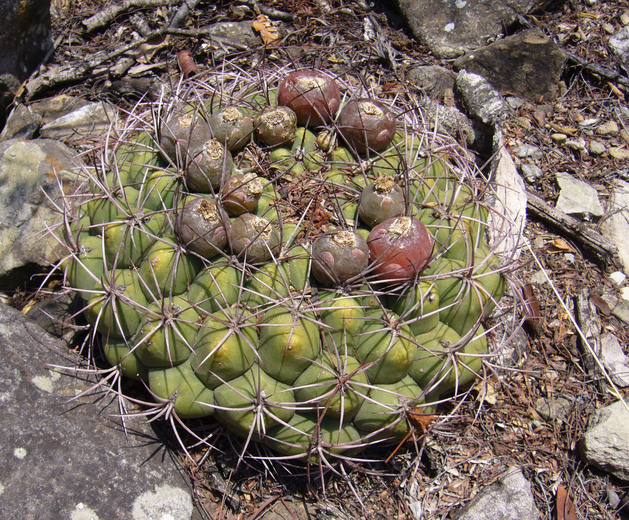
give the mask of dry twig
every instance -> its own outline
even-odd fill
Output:
[[[586,249],[592,252],[601,260],[609,262],[617,256],[618,252],[617,247],[598,232],[590,228],[584,223],[552,207],[541,198],[531,192],[527,192],[528,201],[527,207],[533,216],[559,229],[563,235],[568,237],[578,243]]]

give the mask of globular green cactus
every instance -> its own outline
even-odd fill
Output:
[[[167,107],[136,114],[123,135],[111,140],[115,148],[102,150],[102,168],[87,171],[83,190],[68,202],[65,285],[85,302],[85,314],[107,359],[125,377],[145,383],[159,408],[168,407],[169,416],[217,421],[245,440],[260,442],[281,457],[307,461],[354,456],[370,446],[400,443],[414,432],[411,414],[435,412],[435,402],[459,395],[481,376],[491,343],[483,326],[506,292],[504,271],[488,240],[490,212],[476,190],[483,179],[450,137],[425,133],[411,93],[394,102],[352,89],[353,82],[322,71],[270,71],[255,78],[223,70],[219,84],[194,77],[186,95],[177,95]]]

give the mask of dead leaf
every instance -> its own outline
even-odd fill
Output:
[[[609,306],[605,300],[596,295],[591,295],[591,301],[597,308],[600,312],[607,316],[609,316],[612,312]]]
[[[148,64],[160,50],[167,46],[170,39],[169,34],[164,36],[157,36],[142,44],[135,50],[134,55],[138,63]]]
[[[535,294],[532,284],[528,283],[523,286],[524,307],[525,317],[525,322],[535,334],[540,334],[540,329],[541,311],[539,302]]]
[[[180,69],[184,78],[186,79],[197,72],[198,68],[189,50],[183,50],[177,53],[177,61]]]
[[[560,484],[557,490],[556,503],[556,514],[557,520],[577,520],[576,509],[572,501],[568,495],[567,490]]]
[[[416,407],[408,413],[408,418],[409,420],[415,428],[418,434],[422,435],[427,429],[430,425],[438,416],[429,414],[423,413],[421,407]]]
[[[252,24],[252,26],[255,31],[259,32],[263,42],[265,45],[273,42],[280,38],[277,28],[273,25],[268,16],[261,14],[256,19]]]
[[[572,245],[562,238],[558,238],[548,243],[548,253],[562,253],[569,252],[574,253],[576,252]]]

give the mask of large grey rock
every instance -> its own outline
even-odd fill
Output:
[[[417,84],[429,98],[435,101],[442,101],[446,90],[454,90],[456,74],[447,68],[435,65],[427,65],[415,67],[409,70],[406,76],[406,80]]]
[[[505,29],[513,25],[519,14],[527,13],[536,8],[536,2],[531,0],[396,0],[396,4],[415,37],[430,48],[437,58],[454,58],[482,46],[505,34]]]
[[[605,213],[599,200],[597,191],[590,185],[564,172],[558,172],[556,176],[560,189],[560,193],[555,208],[569,215],[587,215],[599,217]]]
[[[41,117],[32,111],[31,108],[23,104],[17,104],[11,111],[7,119],[5,126],[0,134],[0,142],[13,138],[26,139],[31,139],[41,125],[42,121]]]
[[[458,73],[456,81],[456,88],[463,101],[470,115],[485,124],[490,126],[499,125],[510,115],[512,114],[512,110],[506,101],[493,87],[486,79],[479,75],[462,70]]]
[[[558,46],[539,29],[531,29],[509,36],[469,53],[455,61],[454,66],[457,70],[463,69],[483,76],[499,91],[512,93],[536,101],[543,97],[546,101],[556,96],[558,83],[566,60],[565,55]]]
[[[624,273],[629,276],[629,240],[626,239],[629,237],[629,182],[617,180],[614,185],[607,210],[606,216],[603,220],[601,228],[602,233],[614,243],[618,249],[618,255],[622,265]]]
[[[581,455],[585,462],[612,474],[621,479],[629,481],[629,412],[625,405],[629,406],[629,402],[618,401],[598,410],[594,413],[590,420],[585,434],[579,445]]]
[[[41,139],[26,141],[14,139],[0,143],[0,280],[7,278],[13,270],[33,263],[43,265],[55,260],[57,256],[58,243],[47,230],[47,226],[51,226],[60,219],[59,213],[52,207],[50,201],[58,201],[62,188],[69,187],[78,166],[74,152],[68,147],[59,142]]]
[[[74,519],[78,518],[136,520],[160,519],[185,520],[191,518],[193,507],[189,487],[177,465],[143,420],[137,417],[126,419],[127,434],[122,430],[116,405],[94,400],[93,396],[68,400],[89,388],[91,382],[65,375],[50,368],[49,364],[71,366],[76,360],[64,345],[14,309],[0,304],[0,402],[2,406],[2,428],[0,432],[0,517],[7,520]]]
[[[422,112],[423,119],[429,131],[433,131],[434,129],[438,132],[447,134],[459,139],[471,146],[476,141],[477,135],[469,118],[455,107],[445,106],[435,101],[428,97],[424,97],[417,103]]]
[[[504,473],[498,481],[482,491],[463,508],[452,516],[453,520],[535,520],[539,518],[540,514],[535,504],[530,485],[519,468],[511,468]]]
[[[40,136],[44,138],[62,140],[71,144],[86,139],[103,139],[110,129],[117,125],[118,117],[117,109],[112,105],[102,102],[94,102],[85,105],[58,118],[42,126],[40,130]]]
[[[608,44],[611,51],[619,60],[621,65],[626,72],[629,72],[629,27],[624,27],[610,38]]]
[[[601,363],[606,370],[609,376],[615,385],[623,388],[629,386],[629,357],[625,354],[621,345],[617,337],[610,333],[606,333],[600,336],[600,351],[599,355]]]

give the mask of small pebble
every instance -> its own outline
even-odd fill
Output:
[[[629,151],[625,148],[615,147],[613,147],[608,150],[611,157],[618,160],[628,160],[629,158]]]
[[[516,117],[515,120],[520,127],[525,129],[526,130],[531,130],[533,129],[533,125],[531,123],[530,119],[526,117]]]
[[[565,145],[569,148],[578,151],[585,151],[585,140],[580,138],[576,139],[569,139],[565,141]]]
[[[558,143],[562,143],[566,141],[567,139],[567,135],[562,133],[554,133],[551,135],[551,139],[555,142]]]
[[[590,118],[582,120],[577,124],[581,128],[588,128],[597,126],[600,122],[600,119],[596,118]]]
[[[506,98],[506,100],[510,107],[514,110],[516,110],[520,108],[524,105],[524,100],[520,98],[511,96],[510,96]]]
[[[624,300],[629,301],[629,287],[623,287],[620,292],[621,292],[621,296],[623,299]]]
[[[534,161],[540,161],[543,157],[543,152],[539,147],[531,145],[523,144],[515,149],[514,152],[516,156],[522,159],[530,159]]]
[[[570,264],[574,264],[575,262],[575,255],[572,253],[566,253],[565,256],[566,261]]]
[[[629,13],[628,13],[624,12],[626,13],[621,14],[620,18],[620,22],[625,26],[629,25]]]
[[[602,155],[606,150],[606,148],[604,144],[598,141],[591,141],[589,146],[589,150],[590,154],[597,156]]]
[[[609,23],[604,23],[602,27],[606,33],[611,35],[612,34],[615,32],[615,28],[614,28],[613,24]]]
[[[520,172],[527,182],[532,183],[536,182],[537,180],[543,176],[543,172],[541,168],[536,165],[532,164],[524,163],[520,163],[519,168]]]
[[[596,130],[596,134],[603,136],[613,136],[618,135],[619,131],[619,125],[614,121],[608,121],[599,126]]]
[[[543,271],[539,270],[534,272],[530,275],[530,282],[534,284],[544,284],[548,282],[547,276],[550,272],[547,270]]]
[[[624,128],[622,129],[621,129],[619,134],[620,136],[625,142],[629,144],[629,132],[627,132]]]
[[[609,275],[610,280],[615,284],[619,286],[625,281],[626,277],[626,276],[623,272],[619,271],[615,271]]]

